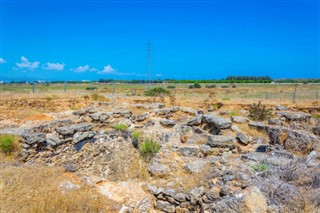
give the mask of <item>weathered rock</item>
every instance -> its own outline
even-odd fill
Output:
[[[73,112],[74,115],[78,115],[81,116],[86,114],[86,112],[87,114],[86,109],[83,109],[79,110]]]
[[[268,206],[266,200],[260,190],[256,187],[251,187],[249,193],[245,196],[241,202],[240,206],[240,212],[245,213],[262,213],[266,212]]]
[[[235,138],[231,136],[213,135],[208,138],[208,143],[211,147],[226,148],[234,149],[235,147]]]
[[[201,152],[205,155],[213,155],[218,156],[220,153],[220,149],[218,148],[213,148],[209,145],[205,144],[201,146],[200,147]]]
[[[174,110],[171,108],[165,108],[163,109],[158,109],[154,110],[155,115],[158,116],[168,117],[169,116],[173,113],[174,113]]]
[[[247,137],[244,133],[240,132],[237,132],[237,138],[240,142],[241,143],[245,145],[249,144],[250,140],[248,136]]]
[[[54,131],[54,129],[62,126],[71,125],[72,123],[73,122],[69,119],[61,119],[63,120],[58,120],[52,121],[47,123],[32,127],[31,130],[31,131],[41,133],[49,133]]]
[[[183,193],[177,193],[176,195],[175,193],[174,199],[178,201],[179,202],[185,202],[186,200],[186,195]]]
[[[299,152],[305,153],[313,149],[319,149],[320,145],[320,140],[318,137],[307,132],[302,130],[293,130],[285,127],[279,126],[268,126],[267,131],[270,141],[271,144],[279,143],[284,145],[284,148],[290,151]]]
[[[277,110],[288,110],[288,107],[279,105],[274,108]]]
[[[315,126],[317,127],[313,127],[312,130],[315,135],[320,136],[320,126]]]
[[[164,196],[174,197],[176,193],[176,191],[174,189],[170,188],[164,188],[162,193],[163,193]]]
[[[135,116],[134,120],[138,122],[139,122],[143,121],[147,119],[149,115],[149,113],[145,113]]]
[[[184,145],[179,147],[178,150],[181,155],[186,156],[197,156],[200,152],[199,146],[198,145],[190,144],[188,145]]]
[[[156,208],[165,212],[170,213],[174,213],[175,211],[175,207],[174,205],[169,203],[170,202],[159,200],[157,200],[156,204]]]
[[[46,135],[46,140],[47,144],[53,147],[60,145],[64,142],[60,140],[58,136],[59,135],[57,135],[53,133],[50,133]]]
[[[198,115],[197,115],[193,117],[188,121],[188,125],[191,126],[197,126],[201,125],[202,121],[202,115],[200,114]]]
[[[245,117],[239,116],[232,116],[231,119],[232,122],[239,123],[248,123],[249,121],[249,119]]]
[[[186,170],[192,173],[199,173],[203,171],[208,164],[208,161],[207,161],[203,159],[199,159],[195,160],[186,164],[184,167]]]
[[[56,128],[56,130],[59,134],[64,135],[71,135],[75,133],[76,132],[80,132],[89,131],[93,128],[93,124],[87,123],[79,123],[81,124],[77,124],[69,126]]]
[[[259,130],[265,130],[266,126],[264,123],[260,122],[249,122],[248,126],[249,125],[251,127],[255,128]]]
[[[88,116],[93,120],[96,121],[100,121],[100,119],[101,113],[97,112],[98,113],[94,113]]]
[[[201,201],[202,197],[205,193],[205,188],[203,187],[195,187],[191,189],[186,198],[188,199],[186,200],[189,200],[191,204],[195,205],[196,204],[200,201]]]
[[[297,112],[287,111],[285,112],[278,112],[277,114],[281,116],[286,118],[287,120],[292,121],[309,121],[311,117],[311,114],[309,114],[302,112]]]
[[[206,143],[207,139],[208,141],[208,136],[204,134],[191,134],[188,138],[186,142],[184,143],[189,144],[201,144]]]
[[[85,139],[89,139],[94,137],[95,136],[97,132],[93,131],[90,131],[86,132],[76,132],[73,137],[73,142],[76,143],[77,143]]]
[[[232,124],[231,121],[224,118],[219,117],[214,115],[209,114],[205,114],[204,116],[203,114],[203,122],[210,124],[208,125],[213,125],[215,127],[219,129],[226,129],[231,128]]]
[[[44,143],[46,140],[46,134],[42,133],[25,133],[27,134],[23,134],[21,137],[23,141],[24,142],[30,145]]]
[[[240,199],[232,197],[228,197],[224,199],[216,202],[214,202],[210,205],[211,209],[210,207],[211,212],[218,213],[239,213],[239,209],[240,205],[239,206],[240,200]]]
[[[179,107],[179,110],[190,115],[194,115],[192,116],[197,115],[197,111],[191,108],[185,107]]]
[[[152,161],[151,165],[148,168],[149,173],[154,176],[164,177],[168,175],[171,171],[169,167],[166,165],[162,164]]]
[[[138,213],[142,213],[149,212],[152,207],[152,203],[148,197],[147,197],[143,199],[139,202],[137,211]]]
[[[208,203],[210,202],[210,203],[220,198],[220,189],[218,187],[214,187],[205,193]]]
[[[176,121],[167,119],[164,119],[160,121],[161,125],[162,125],[166,127],[172,127],[176,125]]]
[[[268,124],[273,125],[281,125],[281,120],[276,118],[272,118],[268,120]]]

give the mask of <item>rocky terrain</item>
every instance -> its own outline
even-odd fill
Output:
[[[68,172],[77,174],[88,185],[95,188],[102,194],[122,205],[120,212],[226,212],[232,213],[241,212],[320,212],[320,118],[312,118],[310,114],[276,105],[272,118],[264,122],[258,122],[250,120],[246,109],[239,110],[238,116],[227,111],[195,109],[179,106],[167,107],[161,103],[117,105],[111,102],[96,102],[83,109],[56,113],[49,113],[53,120],[30,125],[30,123],[10,126],[3,125],[0,134],[12,134],[18,136],[23,149],[18,156],[19,161],[26,165],[43,165],[49,167],[62,167]],[[137,143],[141,144],[145,139],[151,139],[161,144],[161,149],[149,160],[142,158],[132,135],[136,131],[140,136]],[[123,130],[118,130],[113,127],[121,124],[129,127]]]

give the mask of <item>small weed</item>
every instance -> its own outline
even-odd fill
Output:
[[[7,155],[11,154],[11,152],[15,150],[17,147],[17,145],[15,143],[16,139],[14,135],[0,135],[0,148],[3,153]]]
[[[144,92],[144,95],[147,96],[153,96],[166,95],[170,94],[170,91],[162,87],[156,87],[149,90],[151,91],[148,91],[148,90]]]
[[[268,166],[267,165],[263,163],[258,163],[260,164],[255,164],[251,166],[251,168],[258,172],[264,172],[268,170]]]
[[[250,113],[249,116],[251,118],[254,120],[259,121],[263,121],[269,119],[272,115],[272,109],[267,109],[266,105],[261,104],[260,100],[258,104],[254,104],[250,106],[249,113]]]
[[[312,114],[312,116],[310,117],[318,119],[320,118],[320,114]]]
[[[173,85],[170,85],[166,87],[169,89],[175,89],[177,87]]]
[[[44,98],[47,100],[45,101],[50,102],[53,98],[49,96],[48,96]]]
[[[115,124],[117,125],[113,126],[114,129],[118,131],[123,131],[121,132],[128,130],[129,126],[125,124]]]
[[[145,161],[150,161],[150,160],[155,154],[159,152],[160,148],[160,144],[156,142],[151,139],[147,139],[142,143],[140,144],[139,148],[140,154],[147,160]]]
[[[132,133],[132,138],[135,139],[139,139],[140,137],[140,133],[135,131],[135,132]]]
[[[235,111],[232,111],[228,114],[231,116],[237,116],[239,114]]]

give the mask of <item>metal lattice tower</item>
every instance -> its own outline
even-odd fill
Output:
[[[152,47],[151,42],[148,42],[147,45],[147,56],[148,72],[148,93],[150,93],[151,84],[152,78],[151,61],[152,57]]]

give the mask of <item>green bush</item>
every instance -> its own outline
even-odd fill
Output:
[[[159,152],[160,148],[160,144],[156,142],[151,139],[147,139],[142,143],[140,144],[139,149],[141,155],[148,161],[150,161],[150,160],[155,154]]]
[[[254,103],[254,104],[250,106],[249,113],[249,117],[254,120],[257,121],[263,121],[269,119],[272,115],[272,109],[267,109],[266,105],[261,104],[260,100],[258,104]]]
[[[188,86],[189,89],[197,88],[201,88],[201,85],[199,83],[195,83],[193,84]]]
[[[162,87],[156,87],[149,90],[151,91],[148,91],[148,90],[144,92],[144,95],[147,96],[155,96],[166,95],[170,94],[170,91]]]
[[[86,87],[86,90],[97,90],[97,87]]]
[[[267,165],[263,163],[258,163],[260,164],[255,164],[251,166],[251,168],[258,172],[264,172],[268,170],[268,166]]]
[[[113,126],[114,129],[118,131],[124,131],[128,130],[129,126],[125,124],[115,124],[117,125]]]
[[[222,85],[221,88],[229,88],[229,86],[227,85]]]
[[[173,85],[170,85],[166,87],[169,89],[175,89],[177,87]]]
[[[15,148],[15,143],[14,145],[15,140],[16,140],[14,135],[0,135],[0,148],[3,153],[6,154],[6,155],[11,153]]]
[[[132,138],[135,139],[139,139],[140,137],[140,133],[138,132],[133,132],[132,134]]]
[[[206,85],[205,88],[216,88],[216,85]]]

